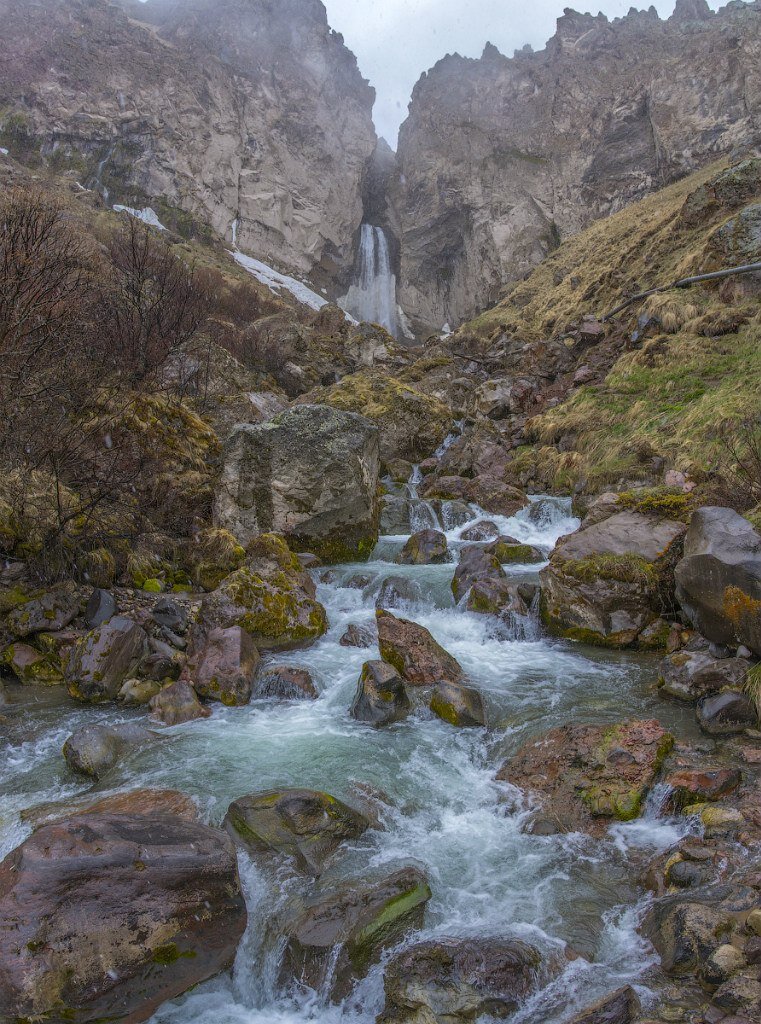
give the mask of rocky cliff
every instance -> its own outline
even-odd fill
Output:
[[[761,4],[734,2],[715,15],[703,0],[679,0],[674,16],[662,22],[653,8],[614,21],[566,10],[544,52],[521,51],[509,60],[489,44],[478,61],[449,55],[418,81],[400,139],[397,175],[390,195],[391,217],[401,248],[401,304],[420,330],[440,329],[446,321],[453,326],[495,301],[506,283],[519,279],[564,238],[725,153],[761,140]]]
[[[316,269],[331,274],[351,264],[353,236],[362,218],[361,178],[376,141],[371,116],[374,92],[360,75],[354,56],[345,48],[342,37],[331,31],[320,0],[150,0],[146,5],[125,0],[123,9],[103,0],[60,0],[53,4],[22,0],[0,0],[4,47],[0,60],[0,144],[26,160],[43,159],[57,170],[73,168],[85,186],[102,190],[113,201],[135,206],[150,201],[178,228],[194,217],[261,258],[279,262],[304,274]]]

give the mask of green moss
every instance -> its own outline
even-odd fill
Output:
[[[600,579],[651,587],[657,584],[658,575],[655,566],[646,559],[635,554],[600,554],[589,556],[583,559],[570,559],[562,561],[562,573],[583,582],[593,582]]]
[[[153,578],[143,581],[142,590],[149,593],[162,593],[164,588],[162,582],[158,579]]]
[[[541,556],[537,557],[537,553],[531,545],[519,544],[510,544],[498,542],[492,550],[498,561],[502,564],[528,564],[543,560]]]
[[[192,950],[180,951],[175,943],[170,943],[157,947],[154,951],[152,959],[154,963],[163,966],[169,966],[182,958],[193,959],[198,955]]]
[[[618,495],[618,505],[622,508],[653,515],[663,518],[686,522],[690,521],[693,509],[693,500],[690,495],[683,492],[665,488],[651,488],[633,492],[624,492]]]
[[[349,950],[351,962],[358,971],[363,971],[372,960],[377,949],[377,945],[395,926],[418,908],[423,906],[431,897],[432,893],[427,883],[421,883],[412,890],[388,900],[371,921],[353,938]]]

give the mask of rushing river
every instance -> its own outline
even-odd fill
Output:
[[[138,786],[175,787],[196,797],[206,819],[218,824],[234,797],[269,788],[294,786],[326,790],[352,803],[359,785],[382,797],[384,831],[372,830],[335,860],[328,875],[340,879],[385,874],[410,861],[426,869],[433,891],[423,935],[522,937],[538,946],[555,967],[544,988],[511,1019],[514,1024],[549,1024],[564,1021],[597,997],[628,981],[646,998],[655,955],[635,929],[645,896],[636,886],[636,865],[685,834],[685,823],[659,818],[656,799],[641,822],[614,826],[604,842],[579,836],[533,836],[523,830],[527,812],[519,794],[493,780],[503,761],[528,737],[567,721],[612,722],[629,716],[658,718],[682,739],[694,737],[694,714],[661,701],[654,692],[656,659],[596,650],[542,638],[534,622],[510,632],[492,618],[455,608],[450,586],[454,565],[399,567],[392,561],[406,537],[382,538],[371,563],[337,568],[317,590],[330,615],[330,632],[313,648],[272,659],[308,667],[321,693],[318,701],[287,704],[255,702],[243,709],[214,708],[213,718],[166,730],[163,739],[128,756],[97,788],[103,794]],[[455,730],[424,711],[388,729],[372,730],[347,716],[362,664],[379,651],[340,647],[339,640],[350,623],[372,622],[379,585],[389,575],[414,577],[416,599],[398,612],[423,624],[458,660],[485,697],[491,729]],[[274,986],[278,948],[266,925],[300,881],[258,868],[243,853],[239,860],[251,916],[232,976],[219,977],[161,1008],[152,1024],[371,1024],[382,1005],[382,967],[375,968],[343,1006],[328,1006],[320,993],[285,994]],[[9,687],[5,748],[0,784],[0,854],[4,855],[30,832],[19,812],[45,802],[67,800],[92,788],[69,773],[60,751],[64,741],[75,728],[90,721],[124,722],[138,715],[116,707],[80,708],[57,691]],[[566,502],[544,499],[511,519],[488,516],[504,533],[549,552],[559,537],[577,527]],[[508,574],[535,581],[538,566],[511,566]],[[454,554],[461,545],[461,527],[446,531]],[[363,589],[344,586],[357,573],[369,577]]]

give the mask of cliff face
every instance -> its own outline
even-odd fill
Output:
[[[361,180],[376,140],[371,116],[374,92],[360,75],[355,59],[328,26],[324,5],[317,0],[154,0],[144,5],[125,0],[122,10],[104,0],[59,0],[52,4],[23,0],[0,0],[3,40],[0,77],[0,144],[26,157],[41,155],[58,169],[73,167],[84,185],[108,190],[110,201],[134,205],[157,198],[210,224],[216,232],[232,241],[235,221],[239,247],[302,272],[335,273],[351,265],[353,236],[362,218]]]
[[[479,61],[448,55],[418,82],[400,138],[398,168],[390,198],[393,225],[402,246],[400,303],[421,331],[455,325],[496,300],[505,284],[520,278],[562,240],[593,222],[721,155],[761,141],[761,3],[734,3],[713,15],[703,0],[680,0],[673,17],[663,23],[653,8],[613,21],[566,10],[544,52],[520,52],[510,60],[489,45]]]

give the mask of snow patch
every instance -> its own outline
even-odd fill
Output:
[[[264,263],[240,252],[236,251],[231,253],[236,262],[244,269],[251,274],[261,283],[267,286],[276,296],[284,289],[294,296],[299,302],[316,311],[328,304],[328,300],[318,294],[299,281],[281,273]],[[347,319],[356,324],[356,320],[347,315]]]
[[[0,147],[0,155],[6,156],[10,155],[8,149]]]
[[[143,222],[148,225],[163,231],[167,229],[160,221],[157,215],[153,209],[149,207],[140,210],[121,205],[114,205],[112,209],[116,212],[123,212]]]
[[[448,337],[453,333],[451,328],[448,322],[443,325],[441,331],[440,338],[444,339]]]

